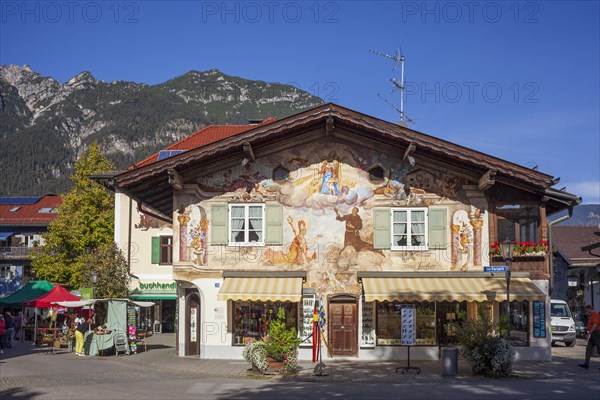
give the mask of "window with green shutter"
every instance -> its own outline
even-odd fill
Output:
[[[210,232],[210,239],[212,245],[227,245],[228,241],[228,230],[227,226],[228,214],[228,208],[227,204],[214,204],[210,206],[211,211],[210,220],[211,225]]]
[[[376,208],[373,210],[374,214],[373,216],[374,220],[374,249],[391,249],[391,221],[390,217],[391,209],[389,208]]]
[[[265,217],[266,221],[265,234],[265,245],[283,245],[283,206],[279,204],[266,204],[265,207]]]
[[[429,249],[445,249],[448,247],[447,230],[448,223],[447,220],[447,210],[444,208],[429,208],[429,237],[428,244]]]
[[[156,236],[151,238],[151,263],[154,264],[159,264],[160,258],[160,237]]]

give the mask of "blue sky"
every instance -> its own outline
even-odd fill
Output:
[[[400,45],[406,58],[406,114],[416,122],[411,128],[526,166],[538,166],[540,171],[562,179],[557,187],[583,197],[584,203],[600,203],[600,10],[598,1],[458,1],[440,2],[406,1],[372,2],[350,1],[187,1],[173,2],[150,1],[0,1],[0,64],[29,64],[35,71],[63,82],[85,69],[102,81],[125,80],[155,84],[193,70],[217,69],[231,75],[274,82],[289,83],[327,100],[388,121],[398,121],[398,113],[379,98],[378,93],[399,105],[399,92],[392,92],[389,78],[400,78],[399,69],[392,71],[394,62],[368,52],[373,49],[393,54]]]

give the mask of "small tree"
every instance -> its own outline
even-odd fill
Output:
[[[458,341],[461,346],[461,354],[471,366],[474,374],[479,374],[493,376],[508,376],[511,372],[515,354],[511,344],[503,337],[503,332],[508,332],[508,325],[503,320],[499,325],[493,322],[489,313],[484,310],[480,310],[478,318],[465,321],[462,326],[458,331]]]
[[[75,162],[75,172],[72,177],[73,187],[71,191],[63,196],[63,201],[58,210],[58,216],[49,225],[49,231],[44,236],[46,244],[32,255],[32,266],[37,278],[43,279],[77,288],[83,285],[85,277],[82,271],[88,250],[94,250],[113,242],[114,233],[114,196],[106,189],[88,177],[92,174],[114,170],[113,164],[102,155],[97,145],[93,143],[85,153]]]
[[[262,340],[253,342],[246,345],[243,354],[244,358],[262,372],[265,373],[269,366],[268,359],[270,357],[275,361],[282,362],[285,372],[294,372],[297,368],[297,348],[301,341],[297,335],[296,329],[292,327],[288,328],[286,322],[286,317],[284,309],[280,308],[275,319],[270,322],[268,334]]]
[[[92,287],[91,276],[92,272],[98,272],[98,279],[95,292],[96,298],[127,298],[129,295],[128,287],[129,275],[129,270],[127,262],[121,251],[114,242],[102,245],[92,253],[83,256],[83,267],[80,271],[81,276],[80,279],[84,286]]]

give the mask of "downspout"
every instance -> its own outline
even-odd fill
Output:
[[[131,277],[131,251],[132,241],[131,243],[132,235],[132,201],[133,201],[131,197],[129,197],[128,221],[128,236],[127,257],[128,272]]]
[[[557,224],[566,220],[572,217],[573,213],[573,205],[568,206],[568,214],[553,221],[548,222],[548,231],[549,253],[549,273],[550,275],[549,280],[548,295],[550,298],[554,285],[554,257],[553,250],[552,231],[552,227]]]

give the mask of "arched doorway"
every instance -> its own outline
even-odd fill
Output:
[[[329,299],[329,331],[332,354],[334,356],[358,356],[358,299],[350,295],[338,295]]]
[[[185,335],[186,339],[185,354],[187,356],[200,356],[200,339],[201,335],[200,326],[200,297],[197,289],[186,289],[186,310]]]

